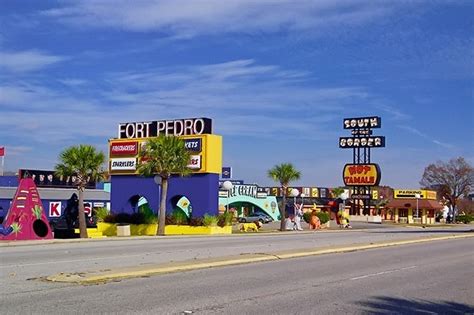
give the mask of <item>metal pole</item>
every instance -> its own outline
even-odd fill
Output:
[[[230,191],[228,189],[227,194],[226,202],[227,200],[226,205],[226,212],[228,212],[229,202],[229,197]]]
[[[2,161],[1,176],[5,175],[4,174],[4,156],[2,156]]]
[[[418,202],[418,198],[416,198],[416,214],[417,220],[419,217]]]

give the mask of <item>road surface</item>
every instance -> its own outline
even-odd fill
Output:
[[[228,254],[255,252],[269,252],[277,250],[351,245],[372,242],[446,235],[463,235],[466,229],[397,229],[312,233],[291,233],[272,235],[249,235],[221,237],[165,238],[96,241],[0,247],[2,257],[0,266],[2,283],[1,298],[2,314],[53,313],[148,313],[160,314],[190,312],[203,314],[214,313],[237,314],[245,313],[310,314],[382,312],[407,307],[427,311],[431,309],[472,312],[474,267],[474,238],[450,240],[345,253],[193,271],[135,279],[90,286],[46,282],[36,279],[59,272],[76,272],[109,269],[135,265],[145,266],[155,263],[224,256]]]

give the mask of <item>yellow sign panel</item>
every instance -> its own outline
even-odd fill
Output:
[[[419,195],[419,199],[431,199],[436,200],[437,196],[436,192],[435,191],[425,190],[394,190],[394,198],[416,198],[417,195]]]
[[[372,198],[373,200],[377,200],[379,197],[378,192],[377,190],[373,190],[372,193]]]
[[[178,136],[185,141],[186,147],[192,155],[188,166],[194,173],[214,173],[219,174],[222,170],[222,136],[211,134],[203,134],[205,135]],[[111,174],[128,174],[132,175],[137,174],[136,170],[139,163],[139,153],[149,138],[139,138],[132,141],[129,139],[111,139],[109,142],[109,148],[110,156],[109,169]]]
[[[374,186],[378,185],[380,181],[380,177],[381,173],[377,164],[346,164],[344,168],[343,175],[344,184],[347,186]]]
[[[435,191],[426,190],[425,193],[426,191],[426,199],[436,200],[437,198],[437,192]]]
[[[312,187],[311,190],[311,197],[318,198],[319,196],[319,192],[318,188]]]

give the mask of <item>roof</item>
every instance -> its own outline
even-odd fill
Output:
[[[74,192],[77,194],[77,189],[57,188],[43,188],[39,187],[38,190],[41,199],[48,200],[68,200]],[[105,201],[110,201],[110,193],[106,191],[102,190],[94,189],[86,189],[84,193],[84,200]],[[13,199],[17,188],[15,187],[0,187],[0,199]]]
[[[401,198],[403,199],[394,199],[390,200],[388,204],[384,207],[389,208],[416,208],[416,203],[417,205],[416,199],[405,199]],[[423,199],[418,199],[418,208],[420,209],[437,210],[443,209],[443,207],[439,202],[435,200]]]

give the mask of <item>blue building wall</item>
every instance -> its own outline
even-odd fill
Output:
[[[0,176],[0,187],[17,187],[19,183],[18,178],[18,176]]]
[[[172,177],[169,181],[167,200],[167,212],[170,213],[173,209],[172,200],[179,196],[185,196],[190,200],[193,210],[193,216],[199,217],[205,214],[218,215],[218,200],[219,178],[218,174],[196,174],[188,177]],[[125,212],[126,213],[133,213],[137,209],[133,209],[129,199],[135,195],[146,197],[151,208],[157,213],[159,208],[160,186],[154,183],[153,177],[149,178],[127,175],[113,175],[111,178],[111,211],[115,213]]]

